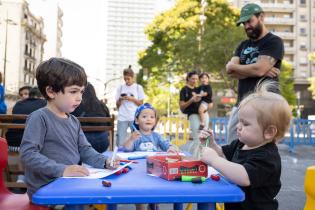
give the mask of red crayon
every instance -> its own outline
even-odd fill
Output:
[[[220,176],[218,175],[212,174],[210,177],[211,179],[215,181],[219,181],[220,180]]]
[[[111,187],[111,182],[110,181],[102,180],[102,185],[105,187]]]

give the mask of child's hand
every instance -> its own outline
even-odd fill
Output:
[[[194,94],[191,99],[192,99],[193,102],[199,102],[201,100],[201,96],[198,94]]]
[[[210,138],[210,142],[209,143],[215,142],[214,141],[213,134],[212,130],[207,130],[206,128],[202,130],[201,130],[199,134],[199,139],[202,144],[205,144],[208,138]]]
[[[89,175],[89,171],[84,167],[79,165],[70,165],[66,167],[63,173],[63,177],[71,177],[76,176],[80,177],[87,176]]]
[[[202,161],[209,165],[212,165],[213,161],[215,161],[215,159],[219,157],[219,156],[216,151],[211,148],[205,147],[203,147],[201,153],[201,161]]]
[[[178,153],[178,148],[174,146],[170,146],[167,151],[169,153]]]
[[[112,170],[118,168],[120,165],[120,159],[117,155],[115,159],[115,161],[114,159],[112,166],[111,163],[111,157],[108,158],[105,163],[105,168],[108,169]]]
[[[134,131],[133,133],[132,131],[130,138],[128,138],[132,141],[134,141],[139,138],[140,138],[141,135],[139,131]]]

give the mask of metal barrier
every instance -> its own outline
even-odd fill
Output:
[[[189,129],[189,122],[186,118],[174,117],[161,117],[157,126],[156,127],[157,132],[161,133],[163,135],[164,139],[169,139],[169,141],[173,144],[177,146],[180,146],[186,143],[189,138],[190,134]]]
[[[285,139],[284,137],[283,143],[287,144],[289,147],[290,151],[294,151],[294,147],[297,145],[315,145],[315,120],[311,120],[303,119],[296,118],[291,121],[290,131],[289,135],[286,135]]]
[[[213,131],[214,138],[218,144],[227,144],[227,128],[228,120],[230,119],[223,117],[219,118],[210,118],[210,127]]]
[[[300,119],[296,118],[292,120],[289,131],[281,142],[288,145],[290,151],[294,151],[294,147],[297,145],[311,145],[315,146],[315,120]],[[168,118],[166,117],[162,117],[159,122],[157,126],[157,130],[163,135],[165,139],[169,139],[172,143],[178,146],[184,145],[189,138],[189,122],[186,118],[172,117]],[[228,117],[219,117],[217,118],[210,118],[210,127],[213,131],[215,140],[220,144],[227,144],[227,131]]]

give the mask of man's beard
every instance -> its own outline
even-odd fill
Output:
[[[261,33],[262,35],[263,28],[261,23],[257,23],[258,24],[254,27],[251,27],[247,29],[246,28],[246,33],[249,38],[255,40],[260,37]]]

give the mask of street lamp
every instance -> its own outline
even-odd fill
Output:
[[[208,4],[206,0],[201,0],[201,13],[199,17],[200,21],[200,25],[201,25],[199,32],[198,40],[199,42],[198,50],[200,53],[201,49],[202,43],[201,45],[202,38],[204,31],[204,24],[207,18],[205,15],[205,10]]]
[[[6,74],[6,70],[7,54],[7,50],[8,34],[8,27],[9,23],[11,25],[18,25],[13,21],[14,20],[8,19],[8,11],[6,12],[5,27],[5,38],[4,55],[3,72],[3,85],[5,88]]]

